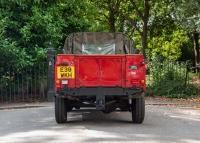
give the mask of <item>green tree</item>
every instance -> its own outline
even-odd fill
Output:
[[[11,42],[10,37],[5,36],[7,35],[6,30],[8,28],[8,24],[6,23],[10,23],[10,19],[6,16],[3,16],[1,12],[0,17],[0,52],[0,72],[2,72],[7,69],[8,69],[11,65],[13,69],[15,69],[23,67],[27,65],[27,63],[26,61],[30,59],[27,57],[27,53],[26,53],[24,48],[18,47],[16,41],[12,41]],[[8,11],[4,11],[4,13],[8,13]]]
[[[147,37],[148,27],[149,16],[150,12],[151,4],[150,0],[137,1],[131,0],[125,0],[126,4],[121,6],[119,9],[115,9],[134,27],[134,28],[139,34],[142,40],[142,52],[144,56],[145,58],[146,56],[145,51],[147,48]]]
[[[42,0],[9,0],[5,1],[0,1],[0,19],[7,19],[4,23],[1,21],[1,25],[3,23],[4,27],[4,34],[1,34],[1,39],[6,39],[6,42],[10,44],[20,51],[23,49],[29,58],[29,63],[38,61],[39,62],[45,58],[45,50],[48,46],[48,43],[51,41],[56,50],[62,49],[61,48],[67,35],[72,32],[84,31],[88,31],[90,24],[85,17],[89,9],[90,3],[86,1],[78,0],[72,0],[68,1],[62,0],[56,1],[52,0],[48,1]],[[8,44],[3,47],[8,46]],[[0,62],[5,62],[4,60]]]
[[[122,0],[90,0],[94,7],[94,8],[90,14],[95,22],[95,23],[92,27],[94,28],[91,30],[96,31],[102,31],[117,32],[117,28],[119,24],[120,20],[119,22],[119,15],[116,10],[115,7],[118,8],[122,2]]]
[[[200,63],[199,46],[199,41],[198,43],[199,38],[200,28],[200,14],[199,16],[200,11],[199,6],[200,8],[200,1],[198,0],[192,0],[188,1],[182,0],[176,0],[178,1],[174,1],[174,5],[173,5],[175,10],[174,13],[175,18],[176,16],[177,23],[185,29],[186,29],[188,33],[192,35],[193,43],[194,46],[195,62],[196,65]]]
[[[166,58],[178,60],[182,55],[183,49],[186,49],[182,46],[185,46],[187,42],[188,43],[189,43],[189,39],[187,35],[187,33],[181,26],[176,23],[176,19],[173,14],[174,10],[172,5],[173,3],[169,1],[163,1],[154,5],[153,9],[151,9],[151,15],[148,26],[148,49],[146,49],[146,50],[148,57],[151,57],[157,55],[161,55]]]
[[[174,30],[172,33],[168,34],[166,29],[163,29],[162,31],[162,35],[153,37],[148,43],[148,47],[147,52],[149,56],[155,57],[157,55],[161,55],[166,58],[171,59],[177,60],[177,59],[181,57],[182,52],[181,50],[181,46],[189,40],[189,38],[187,38],[185,31],[181,30]],[[151,53],[148,53],[149,52]]]

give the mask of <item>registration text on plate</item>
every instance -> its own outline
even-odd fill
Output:
[[[57,77],[60,78],[74,78],[75,73],[74,72],[74,66],[58,66],[57,69]]]

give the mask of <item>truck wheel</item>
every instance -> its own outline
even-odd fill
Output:
[[[145,97],[143,92],[142,97],[134,99],[132,99],[132,122],[135,123],[142,123],[144,119],[145,113]]]
[[[65,123],[67,120],[67,112],[66,103],[66,99],[64,98],[59,98],[55,97],[55,118],[57,123]]]

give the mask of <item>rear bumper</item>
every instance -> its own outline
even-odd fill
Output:
[[[57,96],[69,95],[74,96],[93,96],[97,95],[102,96],[102,95],[106,96],[111,95],[118,96],[122,96],[133,95],[144,91],[142,90],[144,89],[135,87],[129,88],[113,87],[105,87],[99,86],[97,87],[88,87],[72,88],[65,87],[63,88],[59,88],[57,92],[58,94]]]

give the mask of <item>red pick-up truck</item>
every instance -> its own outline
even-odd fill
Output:
[[[54,73],[55,109],[55,118],[57,123],[63,123],[67,121],[67,113],[71,111],[73,108],[78,109],[82,107],[92,108],[96,107],[96,110],[100,110],[104,113],[109,113],[115,110],[128,111],[132,113],[132,122],[137,123],[142,123],[145,115],[145,101],[144,92],[146,88],[145,69],[145,64],[143,55],[139,54],[134,54],[132,44],[130,40],[126,35],[118,33],[99,33],[82,32],[78,33],[72,33],[67,37],[62,51],[56,57]]]

